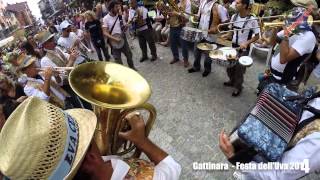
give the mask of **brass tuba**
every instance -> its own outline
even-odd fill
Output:
[[[102,155],[123,155],[132,151],[136,147],[131,143],[119,138],[118,135],[120,131],[128,130],[129,125],[125,118],[128,113],[140,110],[147,110],[149,113],[149,117],[146,123],[146,137],[150,132],[151,128],[154,123],[156,116],[156,109],[150,104],[146,103],[151,94],[151,88],[145,79],[137,72],[125,66],[114,63],[97,61],[99,62],[92,62],[79,65],[70,72],[69,81],[71,87],[75,93],[88,102],[92,104],[93,109],[99,120],[94,138]],[[137,148],[133,156],[138,157],[141,153]]]

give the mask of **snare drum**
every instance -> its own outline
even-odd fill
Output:
[[[202,40],[203,39],[203,35],[202,31],[196,28],[188,27],[183,27],[182,31],[181,29],[181,33],[180,35],[181,39],[186,40],[184,41],[194,42],[198,42]]]
[[[209,56],[214,64],[216,64],[224,67],[229,68],[233,66],[237,63],[235,59],[227,59],[223,52],[224,51],[218,50],[212,50],[214,51],[210,51]]]

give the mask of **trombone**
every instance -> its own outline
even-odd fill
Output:
[[[226,23],[219,24],[218,27],[218,32],[221,33],[225,33],[239,31],[255,29],[261,28],[259,29],[264,30],[268,28],[274,28],[281,27],[285,25],[286,25],[285,21],[273,22],[264,22],[263,19],[267,19],[281,17],[288,17],[284,15],[280,15],[278,16],[271,16],[259,18],[245,20],[243,21],[238,21]],[[222,30],[221,29],[222,26],[230,25],[236,23],[250,21],[254,21],[252,20],[257,20],[260,25],[259,25],[256,27],[247,28],[233,29],[224,31]],[[310,26],[314,23],[320,23],[320,20],[313,20],[313,17],[311,16],[309,16],[307,20],[307,22]],[[294,21],[293,24],[295,23]]]

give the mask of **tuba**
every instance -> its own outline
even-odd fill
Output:
[[[76,94],[86,101],[92,104],[94,111],[98,118],[98,123],[94,138],[102,155],[123,155],[128,153],[135,149],[133,157],[139,157],[141,153],[133,144],[132,142],[128,142],[118,137],[119,132],[127,130],[131,127],[125,119],[127,114],[141,110],[145,110],[149,112],[149,117],[146,123],[146,137],[149,134],[156,117],[156,109],[150,104],[146,103],[151,94],[151,89],[147,81],[137,72],[125,66],[109,62],[102,62],[92,62],[79,65],[70,72],[69,79],[70,86]]]

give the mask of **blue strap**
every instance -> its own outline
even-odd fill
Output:
[[[51,180],[64,179],[70,171],[74,161],[76,154],[78,146],[79,136],[79,131],[77,122],[69,115],[65,113],[64,112],[65,117],[65,121],[67,125],[67,137],[65,145],[65,148],[62,157],[55,170],[51,175],[48,180]]]

